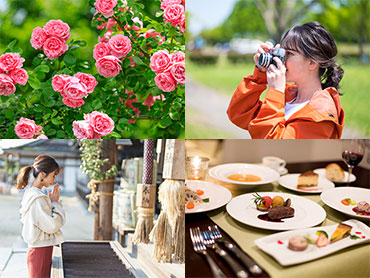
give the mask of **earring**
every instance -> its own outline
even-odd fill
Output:
[[[43,180],[45,179],[41,178],[41,182],[43,182]]]

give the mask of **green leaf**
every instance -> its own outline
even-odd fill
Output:
[[[46,77],[45,73],[41,72],[37,72],[36,75],[36,77],[40,80],[42,80]]]
[[[56,100],[51,99],[49,100],[48,101],[45,105],[49,107],[50,107],[54,106],[56,102],[54,101]]]
[[[51,129],[47,131],[47,135],[50,136],[55,135],[56,134],[56,130],[55,129]]]
[[[50,69],[47,65],[41,65],[37,66],[34,70],[35,73],[39,72],[43,72],[47,73],[51,70]]]
[[[32,64],[35,66],[41,65],[40,64],[42,60],[38,57],[36,57],[38,56],[34,57]]]
[[[87,45],[86,41],[80,40],[78,40],[73,43],[76,44],[82,47],[86,46]]]
[[[67,137],[64,131],[60,130],[58,131],[57,132],[57,137],[62,138],[67,138]]]
[[[64,57],[63,59],[65,63],[69,66],[73,66],[76,62],[76,58],[73,54],[69,53],[67,53]]]
[[[33,89],[37,90],[41,88],[41,83],[38,79],[31,75],[30,74],[28,81],[28,82]]]
[[[13,118],[14,114],[14,111],[12,110],[6,110],[5,113],[5,117],[9,119]]]
[[[118,121],[118,125],[123,127],[128,123],[128,119],[124,118],[122,118]]]
[[[94,108],[94,109],[98,109],[102,107],[102,104],[100,99],[95,99],[92,104]]]
[[[59,125],[63,123],[61,122],[60,121],[56,119],[52,119],[51,122],[55,125]]]
[[[23,53],[23,50],[22,49],[18,47],[15,47],[11,50],[14,52],[21,54]]]
[[[37,112],[42,112],[43,111],[43,107],[42,106],[38,106],[33,109]]]
[[[133,61],[138,65],[144,65],[143,61],[137,56],[132,56]]]
[[[44,115],[43,118],[45,120],[46,120],[50,117],[50,113],[48,113]]]
[[[164,13],[164,11],[159,11],[157,12],[156,12],[155,16],[157,17],[161,17]]]
[[[8,44],[8,48],[11,50],[13,50],[13,48],[17,42],[17,40],[15,39]]]
[[[131,62],[131,60],[127,58],[126,58],[123,63],[124,68],[128,68],[130,66]]]
[[[113,132],[109,135],[112,137],[117,138],[122,138],[122,137],[119,133],[115,132]]]
[[[168,127],[171,123],[171,119],[168,117],[164,118],[160,121],[160,126],[164,128]]]

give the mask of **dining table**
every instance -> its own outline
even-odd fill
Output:
[[[185,244],[186,258],[185,273],[186,277],[213,277],[205,256],[194,251],[190,235],[190,228],[200,227],[202,231],[210,226],[217,225],[226,239],[237,245],[253,260],[262,268],[263,273],[256,277],[292,278],[315,277],[370,277],[370,246],[368,242],[343,249],[329,255],[308,262],[287,266],[280,265],[273,257],[259,249],[253,242],[257,239],[280,232],[257,228],[239,222],[231,217],[228,213],[225,205],[212,211],[186,214],[185,223]],[[308,199],[323,207],[327,216],[319,226],[326,226],[333,225],[354,218],[335,210],[324,204],[320,198],[320,194],[303,193],[289,190],[279,185],[278,181],[255,186],[228,183],[212,178],[208,173],[204,181],[211,182],[226,187],[231,193],[233,198],[242,194],[258,192],[278,192],[294,194]],[[341,161],[320,161],[322,162],[288,163],[286,167],[289,173],[300,173],[319,168],[323,168],[330,163],[335,162],[345,169],[345,164]],[[369,170],[361,167],[355,167],[353,173],[357,180],[351,183],[349,187],[360,187],[370,189]],[[228,266],[213,250],[208,250],[209,254],[227,277],[236,277]],[[357,219],[369,226],[370,222],[366,219]],[[347,185],[335,183],[336,187]],[[253,277],[249,272],[249,277]]]

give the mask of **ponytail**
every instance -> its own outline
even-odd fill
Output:
[[[20,190],[24,189],[27,185],[29,181],[30,172],[34,169],[33,168],[32,166],[28,166],[21,168],[17,177],[16,189]]]
[[[340,88],[339,83],[341,80],[343,76],[344,72],[342,68],[336,63],[334,61],[333,65],[326,68],[320,68],[320,73],[322,84],[322,88],[325,89],[329,87],[333,87],[337,89],[337,90]]]

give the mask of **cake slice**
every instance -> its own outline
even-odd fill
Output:
[[[317,174],[312,171],[308,171],[303,173],[298,176],[298,188],[303,187],[313,187],[318,185],[318,174]]]
[[[335,163],[330,163],[332,164],[328,164],[325,168],[325,174],[327,179],[334,181],[343,181],[345,177],[344,171],[343,170],[339,165]]]
[[[336,229],[332,235],[330,239],[330,243],[332,243],[342,239],[350,235],[350,233],[352,228],[353,227],[342,223],[339,223]]]

